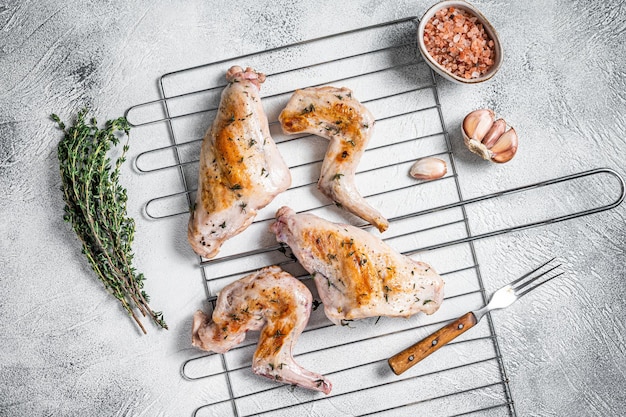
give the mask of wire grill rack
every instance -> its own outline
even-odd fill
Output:
[[[357,186],[370,203],[389,218],[391,226],[381,237],[400,252],[432,264],[446,280],[446,301],[433,316],[417,315],[409,319],[373,318],[351,323],[347,327],[331,325],[320,307],[312,312],[309,324],[296,345],[295,358],[302,366],[329,376],[335,386],[329,396],[275,383],[253,375],[249,368],[257,340],[254,333],[240,346],[223,355],[205,354],[188,359],[181,367],[183,378],[212,387],[194,413],[198,416],[305,415],[338,416],[374,415],[509,416],[516,415],[491,318],[398,378],[388,368],[385,359],[486,300],[485,291],[473,243],[477,239],[582,216],[616,207],[624,198],[624,180],[611,169],[596,169],[464,201],[438,96],[437,79],[418,54],[415,41],[416,17],[410,17],[164,74],[159,81],[163,98],[131,107],[126,114],[132,126],[144,126],[145,134],[167,137],[169,143],[137,155],[135,169],[144,174],[168,171],[176,177],[165,193],[146,202],[145,214],[153,220],[187,215],[195,195],[199,149],[203,135],[213,120],[224,84],[224,72],[232,65],[251,66],[268,74],[261,93],[272,134],[294,177],[292,187],[261,211],[249,229],[228,241],[216,259],[198,261],[208,299],[214,301],[219,290],[229,283],[264,266],[277,264],[302,280],[317,297],[312,281],[287,248],[277,243],[268,230],[277,208],[287,204],[298,212],[313,212],[332,221],[348,222],[379,233],[334,205],[315,189],[319,171],[328,141],[311,135],[295,137],[283,135],[276,118],[295,89],[318,85],[346,86],[376,117],[375,133],[358,169]],[[546,187],[559,187],[560,191],[549,195],[574,196],[578,193],[599,189],[595,207],[576,207],[581,199],[567,198],[566,210],[547,219],[530,217],[496,219],[488,225],[471,220],[481,217],[482,203],[489,202],[488,209],[493,210],[494,201],[519,198],[522,205],[545,204],[546,193],[532,193]],[[434,155],[448,162],[448,175],[436,181],[420,182],[408,177],[409,168],[417,158]],[[612,190],[622,188],[615,200],[608,200]]]

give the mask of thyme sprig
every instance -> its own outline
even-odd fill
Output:
[[[149,298],[143,289],[145,277],[142,273],[138,273],[132,265],[133,254],[132,247],[135,229],[134,219],[126,216],[127,191],[119,184],[120,168],[125,161],[125,156],[128,149],[128,136],[130,126],[124,117],[106,122],[104,129],[99,129],[95,117],[86,123],[87,110],[83,109],[78,113],[75,123],[67,129],[65,125],[55,113],[50,116],[64,133],[64,137],[58,144],[58,154],[62,184],[61,189],[65,203],[64,212],[64,220],[70,223],[82,244],[82,252],[88,260],[92,268],[107,290],[116,298],[145,334],[146,330],[136,311],[151,318],[159,327],[167,329],[162,312],[155,312],[148,306]],[[117,146],[123,137],[127,137],[121,154],[113,163],[108,154],[112,146]]]

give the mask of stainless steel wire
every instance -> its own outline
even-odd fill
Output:
[[[178,132],[179,123],[195,124],[195,116],[209,117],[217,106],[204,104],[181,112],[172,110],[175,104],[208,93],[217,93],[225,86],[221,81],[207,87],[190,75],[214,69],[222,74],[230,63],[257,62],[277,64],[267,75],[268,80],[310,71],[322,73],[328,66],[358,61],[360,71],[343,74],[327,71],[329,75],[307,78],[307,84],[268,93],[261,98],[266,103],[277,100],[283,103],[296,88],[328,84],[358,83],[365,77],[380,76],[393,87],[391,72],[413,69],[421,81],[389,93],[383,92],[361,101],[369,106],[386,106],[389,100],[411,99],[410,95],[424,93],[433,97],[425,104],[411,110],[398,105],[388,114],[377,117],[376,123],[392,122],[403,126],[407,119],[434,112],[439,128],[380,144],[371,145],[363,159],[374,159],[395,147],[434,142],[433,150],[419,156],[437,155],[448,160],[451,172],[442,179],[428,182],[405,182],[393,187],[370,191],[366,199],[391,199],[398,193],[419,193],[424,186],[448,189],[448,201],[431,207],[415,208],[389,216],[390,223],[397,228],[386,240],[403,248],[401,252],[408,256],[434,254],[444,250],[462,260],[457,266],[439,273],[450,283],[469,281],[471,285],[454,287],[445,300],[486,302],[485,290],[473,244],[475,240],[563,221],[611,209],[624,201],[624,181],[618,173],[608,168],[595,169],[468,199],[463,198],[451,146],[438,95],[437,79],[416,52],[414,37],[417,18],[408,17],[180,70],[163,75],[159,81],[162,98],[130,107],[125,114],[133,127],[150,126],[165,123],[171,143],[142,152],[135,160],[135,168],[142,174],[160,174],[176,170],[182,186],[180,191],[152,198],[145,205],[146,215],[154,220],[186,215],[195,192],[193,167],[197,165],[197,152],[201,139]],[[194,415],[294,415],[308,407],[318,407],[318,415],[354,415],[365,416],[383,414],[414,415],[420,410],[447,416],[478,415],[516,415],[498,342],[490,317],[486,317],[484,329],[443,348],[450,352],[449,363],[435,365],[401,378],[391,378],[377,369],[385,365],[388,354],[382,353],[353,362],[338,354],[346,349],[362,352],[365,347],[390,343],[403,336],[415,340],[415,333],[439,327],[458,315],[453,308],[434,319],[417,318],[401,323],[384,319],[368,321],[358,329],[361,333],[341,333],[322,316],[321,309],[313,312],[310,324],[301,337],[315,342],[295,355],[297,360],[312,358],[323,362],[334,357],[340,364],[327,366],[325,374],[350,382],[326,397],[291,391],[291,395],[283,395],[291,388],[280,385],[268,385],[249,376],[249,355],[255,344],[254,337],[224,355],[206,354],[189,358],[180,366],[183,379],[213,384],[218,392],[195,410]],[[473,233],[468,210],[473,206],[560,184],[568,184],[587,178],[597,179],[616,197],[610,202],[550,217]],[[217,294],[209,285],[230,282],[267,264],[277,264],[310,285],[310,276],[300,268],[287,246],[267,242],[198,262],[208,301],[214,303]],[[300,49],[314,51],[353,36],[365,39],[370,33],[373,41],[367,50],[355,51],[345,48],[345,55],[293,65]],[[411,163],[416,157],[395,153],[391,161],[359,169],[356,178],[388,172]],[[385,392],[387,399],[373,409],[350,408],[349,404],[380,392]],[[431,233],[447,236],[444,231],[453,229],[457,237],[420,245],[410,239]],[[334,203],[320,199],[298,210],[333,213]],[[436,380],[436,388],[420,397],[418,393],[396,398],[391,393],[412,390],[424,384],[431,385]],[[322,159],[318,156],[290,165],[292,171],[301,169],[313,172]],[[380,54],[392,56],[387,65],[369,67],[361,61]],[[277,138],[279,148],[288,146],[313,139],[307,136]],[[304,178],[287,192],[314,190],[316,181]],[[174,162],[151,166],[143,161],[172,153]],[[449,383],[450,376],[469,374],[473,376],[461,387]],[[152,205],[180,201],[172,210],[159,213]],[[259,217],[253,224],[263,230],[272,219]],[[408,61],[395,59],[407,47],[413,51]],[[430,223],[427,219],[443,213],[451,213],[446,220]],[[152,116],[144,121],[137,114],[146,112]],[[184,79],[168,87],[167,80]],[[188,159],[182,157],[188,148],[192,148]],[[338,413],[339,404],[346,404],[342,412]],[[274,127],[278,124],[275,118],[269,124]],[[353,223],[369,230],[369,225]],[[604,175],[613,182],[601,181]],[[177,90],[179,84],[185,85],[182,91]],[[483,349],[469,348],[479,344]],[[319,343],[330,338],[332,343]]]

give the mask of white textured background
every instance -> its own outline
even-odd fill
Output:
[[[181,362],[188,357],[190,316],[201,305],[204,295],[193,255],[185,249],[184,218],[151,223],[140,215],[150,185],[127,166],[122,179],[130,194],[129,213],[137,219],[136,267],[148,276],[147,287],[154,308],[164,310],[171,331],[157,331],[148,323],[149,334],[141,337],[130,320],[123,318],[116,301],[103,290],[86,263],[71,228],[63,222],[56,146],[61,136],[47,116],[54,111],[65,120],[87,104],[100,119],[118,117],[131,105],[158,98],[156,80],[161,74],[186,67],[397,18],[422,14],[431,1],[263,1],[249,2],[169,1],[0,1],[0,372],[0,416],[189,416],[208,387],[184,382],[178,373]],[[626,13],[623,2],[586,1],[510,2],[475,1],[500,33],[506,54],[504,66],[494,80],[480,86],[464,87],[441,81],[439,91],[466,198],[605,165],[626,175]],[[623,416],[626,402],[626,204],[617,209],[567,222],[481,241],[475,245],[486,286],[492,290],[510,278],[499,273],[524,270],[530,260],[556,255],[567,261],[567,277],[506,310],[493,314],[517,412],[521,416]],[[520,133],[520,152],[509,164],[498,166],[476,160],[462,145],[457,127],[465,114],[478,107],[492,107]],[[523,209],[514,204],[480,213],[479,223],[527,210],[550,214],[553,204],[538,204]],[[150,143],[131,143],[130,158],[150,147]]]

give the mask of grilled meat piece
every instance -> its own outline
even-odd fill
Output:
[[[276,214],[277,221],[269,226],[279,242],[286,243],[303,267],[312,274],[327,317],[337,325],[344,321],[379,316],[396,316],[407,317],[420,312],[431,314],[438,310],[443,300],[443,279],[428,265],[398,253],[380,239],[365,231],[350,225],[333,223],[312,214],[297,214],[289,207],[282,207]]]
[[[246,229],[253,222],[258,210],[270,203],[276,195],[287,189],[292,182],[289,170],[270,135],[267,118],[263,110],[259,94],[260,85],[265,79],[264,75],[249,68],[245,70],[234,65],[225,75],[229,83],[222,93],[219,107],[213,124],[204,137],[201,149],[199,171],[199,182],[195,206],[190,217],[188,227],[188,240],[195,252],[208,259],[216,256],[223,242]]]
[[[368,109],[356,100],[349,89],[326,86],[296,90],[284,110],[278,116],[284,132],[290,134],[305,132],[327,138],[330,142],[324,158],[318,183],[319,190],[346,210],[369,222],[383,232],[388,228],[388,221],[361,196],[355,184],[355,175],[358,164],[372,136],[375,119]]]
[[[312,296],[307,287],[297,279],[277,266],[271,266],[249,275],[226,286],[220,293],[211,319],[202,311],[196,312],[193,317],[192,344],[203,350],[223,353],[244,341],[247,330],[260,330],[260,336],[257,348],[254,354],[252,368],[254,373],[285,383],[292,384],[330,394],[332,385],[326,378],[319,374],[304,369],[295,362],[292,356],[292,351],[297,340],[307,323],[311,312]]]

